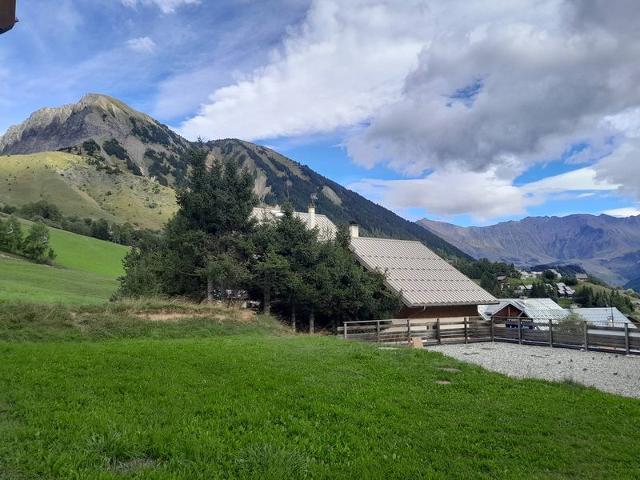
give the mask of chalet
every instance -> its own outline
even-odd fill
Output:
[[[350,248],[358,262],[369,270],[385,274],[387,287],[401,297],[403,307],[397,315],[398,318],[451,318],[478,317],[478,305],[498,303],[496,299],[478,285],[418,241],[412,241],[365,237],[359,237],[359,227],[353,224],[349,226],[350,236]],[[295,216],[300,219],[310,228],[319,228],[321,239],[328,240],[335,237],[337,230],[336,226],[327,216],[316,213],[313,204],[307,212],[294,212]],[[284,212],[278,207],[260,207],[253,209],[252,217],[259,222],[270,222],[282,217]]]
[[[575,276],[576,280],[580,282],[584,282],[588,280],[588,274],[584,273],[577,273]]]
[[[570,313],[552,300],[548,298],[535,299],[531,298],[525,299],[502,299],[498,305],[488,305],[480,307],[480,313],[486,319],[502,320],[509,319],[515,320],[519,319],[536,323],[540,322],[557,321],[565,319]]]
[[[358,225],[350,225],[350,248],[358,261],[367,269],[385,274],[387,287],[401,297],[403,307],[398,314],[398,318],[449,318],[478,317],[478,305],[498,303],[493,296],[418,241],[413,241],[366,237],[360,237]]]

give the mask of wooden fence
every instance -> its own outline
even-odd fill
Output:
[[[569,348],[630,354],[640,354],[640,330],[625,324],[617,324],[605,326],[592,325],[587,322],[537,321],[509,318],[487,320],[480,317],[471,317],[460,319],[399,319],[345,322],[343,326],[338,328],[338,334],[345,339],[366,341],[384,344],[409,344],[418,338],[424,346],[451,343],[493,342],[506,342],[524,345],[540,345],[552,347]]]

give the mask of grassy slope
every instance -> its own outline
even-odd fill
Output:
[[[128,251],[128,247],[109,242],[56,229],[50,229],[50,239],[51,245],[57,255],[55,263],[66,268],[89,273],[93,273],[114,278],[123,274],[122,260]]]
[[[50,229],[50,242],[57,255],[54,267],[32,263],[14,256],[0,254],[0,300],[18,300],[43,303],[92,304],[106,302],[117,287],[116,278],[122,274],[122,261],[128,249],[120,245],[55,229]],[[25,221],[25,230],[31,223]]]
[[[25,260],[14,258],[0,254],[0,300],[18,300],[27,302],[48,303],[60,303],[73,305],[105,303],[117,288],[117,283],[115,277],[94,274],[80,271],[53,267],[31,263]]]
[[[68,216],[76,215],[80,217],[102,218],[119,223],[129,222],[143,227],[159,229],[176,210],[175,195],[173,190],[159,185],[151,180],[126,173],[116,175],[98,171],[81,157],[61,152],[45,152],[36,154],[4,156],[0,157],[0,203],[19,206],[29,202],[45,199],[59,206],[63,213]]]
[[[55,319],[63,318],[67,332],[34,342],[0,341],[0,478],[142,478],[167,479],[254,478],[258,479],[319,478],[639,478],[640,402],[573,385],[510,379],[424,351],[386,350],[332,338],[285,336],[274,326],[252,323],[247,326],[203,319],[164,324],[155,323],[145,328],[117,317],[128,315],[116,309],[108,314],[89,311],[64,319],[64,310],[47,311],[48,331],[56,331]],[[39,322],[33,312],[9,311],[9,315],[21,316],[20,323]],[[0,330],[15,339],[15,321],[7,321],[5,312]],[[460,373],[443,372],[442,367],[459,367]],[[436,380],[450,380],[452,385],[437,385]]]

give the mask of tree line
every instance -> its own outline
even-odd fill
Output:
[[[312,330],[316,327],[335,327],[346,320],[380,318],[393,314],[399,307],[399,299],[385,287],[383,275],[367,271],[358,264],[349,250],[349,238],[346,228],[342,226],[334,240],[320,241],[317,229],[310,229],[294,215],[291,205],[284,205],[282,217],[272,222],[257,223],[252,217],[252,208],[258,204],[253,191],[255,178],[231,159],[215,162],[210,168],[206,163],[206,151],[196,148],[191,154],[188,182],[177,194],[178,212],[167,224],[161,235],[147,239],[132,249],[124,261],[125,275],[121,277],[119,296],[169,295],[191,297],[198,300],[218,300],[230,302],[237,298],[259,299],[265,314],[273,311],[289,318],[294,328],[304,322]]]
[[[49,245],[49,232],[47,226],[40,222],[37,222],[32,224],[25,236],[20,222],[14,215],[5,220],[0,219],[0,251],[11,253],[23,256],[33,261],[41,263],[49,263],[55,259],[56,255],[54,251]]]
[[[34,202],[28,203],[20,207],[5,204],[0,210],[4,213],[11,215],[16,215],[29,220],[43,223],[51,227],[60,229],[81,235],[95,238],[128,246],[132,246],[149,237],[157,235],[154,231],[146,229],[139,229],[128,223],[120,224],[103,219],[81,218],[77,216],[64,216],[57,205],[44,199]]]

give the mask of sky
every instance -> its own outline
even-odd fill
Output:
[[[425,217],[462,225],[484,225],[531,216],[585,213],[625,216],[640,214],[640,4],[635,0],[59,0],[18,0],[18,23],[13,30],[0,36],[0,134],[38,109],[76,102],[88,91],[111,95],[155,117],[189,139],[239,138],[268,146],[411,220]]]

